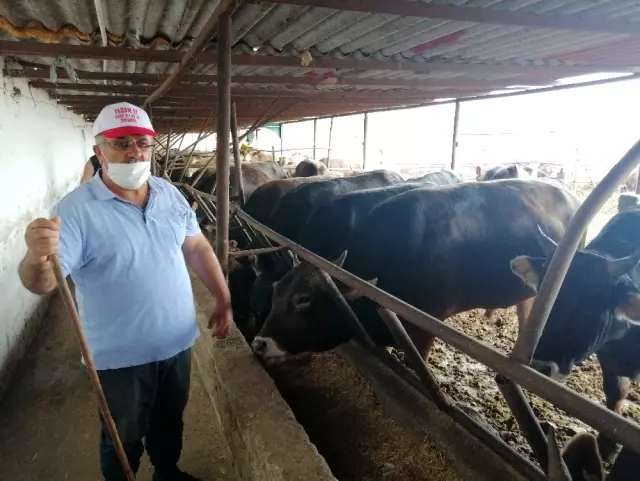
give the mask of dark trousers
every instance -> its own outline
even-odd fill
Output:
[[[191,364],[191,349],[187,349],[179,354],[166,360],[127,368],[98,371],[99,378],[113,418],[132,469],[136,473],[140,464],[140,460],[145,448],[158,476],[170,478],[175,471],[182,450],[183,413],[188,400]],[[100,415],[102,426],[100,436],[100,460],[102,473],[106,481],[126,481],[125,475],[103,419]]]

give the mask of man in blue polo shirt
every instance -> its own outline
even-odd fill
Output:
[[[230,295],[218,262],[209,243],[200,231],[194,213],[180,192],[170,182],[149,175],[154,131],[145,111],[127,102],[105,106],[94,123],[95,153],[102,165],[100,172],[61,200],[55,208],[53,219],[36,219],[28,225],[25,235],[27,250],[18,272],[24,286],[34,293],[45,294],[56,288],[56,282],[48,256],[54,253],[59,255],[65,277],[70,274],[75,284],[79,313],[107,401],[132,468],[136,472],[145,446],[154,468],[154,481],[192,481],[197,479],[177,468],[182,446],[183,412],[188,400],[192,346],[199,335],[192,290],[185,259],[217,301],[209,326],[219,338],[227,335],[231,321]],[[100,438],[100,464],[105,481],[127,480],[103,422]]]

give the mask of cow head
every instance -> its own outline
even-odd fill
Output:
[[[292,256],[291,263],[287,263],[279,254],[274,253],[261,255],[254,261],[253,266],[256,277],[252,289],[250,301],[251,309],[254,315],[256,326],[259,329],[264,323],[271,309],[271,302],[273,295],[273,287],[274,283],[281,279],[291,268],[293,264],[293,254],[289,251],[286,252]]]
[[[640,259],[640,250],[630,256],[616,259],[588,250],[576,252],[549,317],[536,350],[532,366],[548,375],[561,379],[567,376],[575,364],[582,362],[606,343],[623,337],[630,328],[640,322],[640,291],[629,275]],[[538,242],[547,258],[517,257],[511,261],[511,271],[536,292],[557,244],[540,229]]]
[[[317,268],[305,262],[296,261],[294,268],[273,285],[273,294],[270,312],[262,328],[252,343],[253,351],[266,361],[282,361],[291,356],[306,352],[321,352],[329,350],[349,340],[352,334],[348,323],[331,294],[325,280]],[[340,290],[347,301],[354,300],[361,296],[356,291],[341,285]],[[334,263],[341,267],[347,255],[346,250]]]

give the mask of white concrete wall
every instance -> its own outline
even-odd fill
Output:
[[[3,387],[3,378],[15,357],[19,355],[31,336],[27,333],[29,321],[36,317],[43,300],[22,287],[17,274],[18,265],[26,250],[24,239],[24,229],[32,219],[49,215],[52,207],[58,200],[78,185],[84,164],[91,154],[92,139],[90,126],[82,118],[59,106],[43,90],[31,89],[24,80],[2,77],[3,60],[0,56],[0,394]]]

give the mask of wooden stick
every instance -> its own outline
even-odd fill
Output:
[[[135,476],[130,466],[107,403],[104,393],[102,389],[93,358],[89,350],[87,341],[82,328],[80,318],[75,305],[73,298],[66,280],[63,276],[61,264],[57,255],[53,254],[49,258],[52,262],[54,274],[57,280],[59,290],[63,301],[71,319],[89,375],[92,387],[97,397],[100,410],[104,420],[125,474],[128,481],[135,481]]]
[[[286,249],[288,248],[285,246],[274,246],[276,247],[261,248],[249,250],[235,251],[229,252],[229,257],[234,258],[253,255],[257,255],[275,252]]]

